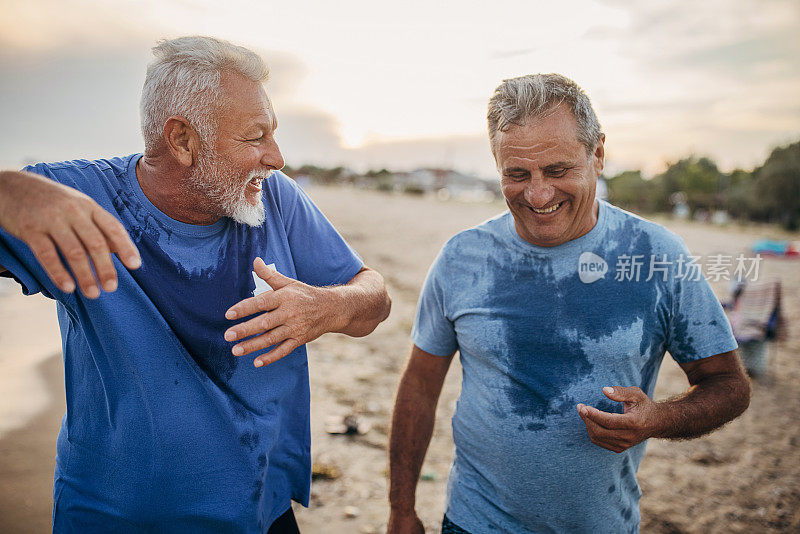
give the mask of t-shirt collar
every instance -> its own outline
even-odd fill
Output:
[[[597,221],[592,229],[584,235],[557,246],[549,247],[545,247],[532,244],[522,238],[517,232],[513,216],[510,212],[506,212],[506,228],[512,242],[516,245],[523,248],[529,252],[533,251],[542,254],[549,254],[562,253],[576,248],[585,249],[594,245],[600,238],[607,223],[608,218],[607,213],[608,206],[606,202],[597,198],[598,208],[598,216]]]
[[[178,233],[195,236],[211,236],[219,233],[231,223],[231,219],[224,217],[212,224],[208,225],[196,225],[187,223],[171,218],[156,207],[147,197],[143,191],[136,175],[136,165],[143,155],[142,153],[131,157],[126,175],[129,187],[133,192],[136,198],[145,209],[162,224],[167,228]]]

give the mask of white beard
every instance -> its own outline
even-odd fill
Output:
[[[235,178],[238,173],[231,163],[213,154],[202,154],[198,159],[197,168],[191,179],[191,184],[218,206],[223,214],[242,224],[256,227],[262,225],[265,219],[265,210],[263,204],[260,200],[254,205],[249,202],[245,195],[246,188],[250,180],[257,178],[268,179],[272,172],[252,170],[244,181],[236,183]]]

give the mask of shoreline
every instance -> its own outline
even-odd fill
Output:
[[[51,531],[52,499],[52,489],[56,450],[56,441],[65,407],[65,399],[63,361],[60,353],[54,353],[36,366],[35,371],[49,392],[45,408],[20,428],[9,431],[0,438],[0,479],[3,483],[0,487],[0,532],[8,533],[47,532]],[[44,499],[45,494],[50,498]]]
[[[39,365],[61,351],[60,329],[57,320],[55,302],[40,295],[24,296],[18,284],[6,278],[0,278],[0,345],[0,398],[7,402],[0,402],[0,439],[10,432],[26,426],[50,406],[51,391],[37,370]]]

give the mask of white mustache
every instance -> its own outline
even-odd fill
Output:
[[[263,180],[267,179],[272,175],[272,171],[254,170],[249,173],[247,177],[247,181],[250,181],[254,179],[259,179]]]

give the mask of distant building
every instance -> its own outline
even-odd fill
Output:
[[[392,189],[397,192],[424,194],[436,194],[438,198],[445,200],[450,199],[455,199],[467,201],[490,201],[501,196],[499,181],[495,180],[486,180],[478,177],[447,169],[432,169],[428,168],[405,172],[398,172],[391,175]]]

